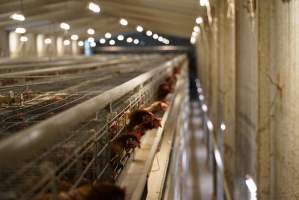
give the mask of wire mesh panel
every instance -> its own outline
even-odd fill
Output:
[[[101,109],[93,111],[93,116],[87,120],[81,122],[71,129],[65,129],[59,141],[54,144],[44,145],[41,151],[37,151],[28,158],[24,160],[15,160],[14,165],[3,166],[0,171],[0,200],[26,200],[37,199],[46,194],[51,194],[54,200],[60,191],[68,191],[81,185],[97,181],[115,181],[130,158],[134,150],[124,150],[118,155],[116,160],[111,154],[111,144],[116,138],[125,133],[125,128],[128,121],[128,113],[152,102],[157,98],[157,90],[160,84],[171,71],[171,67],[159,72],[118,99],[110,102],[107,106]],[[29,105],[23,108],[24,117],[14,109],[0,113],[0,119],[6,123],[0,125],[2,130],[13,129],[19,130],[17,125],[24,125],[23,120],[28,120],[28,126],[32,123],[42,121],[48,117],[64,110],[62,108],[68,108],[72,107],[72,102],[77,101],[82,102],[91,97],[76,93],[72,95],[62,97],[57,100],[50,99],[33,108]],[[8,111],[9,115],[2,115]],[[45,109],[45,107],[51,107],[51,109]],[[29,118],[31,114],[34,118]],[[63,104],[67,101],[68,105]]]

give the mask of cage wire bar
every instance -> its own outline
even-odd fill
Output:
[[[177,56],[171,60],[116,87],[79,104],[71,108],[22,131],[0,142],[0,176],[1,180],[0,187],[0,200],[12,200],[16,199],[27,200],[36,198],[50,192],[53,198],[57,197],[59,191],[66,191],[76,188],[77,186],[95,181],[115,181],[129,158],[132,152],[123,152],[120,156],[120,162],[115,165],[111,165],[110,145],[113,140],[121,134],[124,129],[127,122],[127,113],[151,102],[156,98],[156,92],[159,85],[166,76],[170,74],[173,68],[181,64],[187,58],[184,56]]]

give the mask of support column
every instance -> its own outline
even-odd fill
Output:
[[[0,33],[0,57],[8,57],[9,55],[9,33],[7,31],[1,30]]]
[[[56,40],[57,54],[57,56],[63,56],[64,54],[64,48],[63,41],[63,37],[57,37]]]
[[[273,25],[271,29],[271,34],[273,34],[273,39],[271,42],[273,57],[273,63],[271,63],[272,73],[267,76],[273,87],[274,105],[270,109],[274,109],[273,116],[274,120],[272,125],[273,129],[273,135],[274,157],[273,162],[274,186],[271,194],[274,199],[282,200],[286,199],[291,200],[299,199],[298,187],[299,189],[299,130],[299,108],[298,104],[299,98],[299,17],[299,2],[294,0],[288,1],[275,0],[273,4]]]
[[[18,34],[14,32],[10,32],[9,35],[9,50],[10,54],[9,52],[11,58],[17,58],[19,54],[19,45],[20,41],[19,40],[19,36]]]
[[[234,192],[234,199],[245,199],[249,197],[248,188],[245,181],[247,176],[249,176],[256,181],[256,164],[257,166],[256,157],[257,153],[256,144],[256,137],[258,122],[258,53],[257,30],[256,26],[257,22],[254,13],[254,5],[251,5],[247,2],[253,2],[255,1],[241,0],[236,0],[236,67],[237,65],[236,74],[236,133],[235,171]]]
[[[234,188],[234,182],[233,182],[235,171],[235,151],[236,153],[235,144],[235,117],[236,107],[235,103],[236,93],[236,65],[235,58],[236,54],[235,49],[235,17],[234,0],[227,1],[219,0],[217,3],[217,15],[219,20],[218,27],[218,38],[219,44],[218,53],[219,57],[218,62],[219,67],[218,82],[218,113],[219,123],[225,124],[225,128],[224,135],[224,145],[224,174],[227,184],[229,190],[231,194],[233,194]],[[220,124],[217,125],[219,128]]]
[[[41,34],[38,34],[36,40],[37,55],[38,57],[42,57],[45,56],[46,53],[45,48],[45,44],[44,42],[45,36]]]

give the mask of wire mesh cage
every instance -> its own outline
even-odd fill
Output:
[[[133,149],[128,150],[124,150],[113,160],[111,153],[111,143],[124,132],[128,119],[128,113],[152,102],[157,98],[157,90],[160,84],[171,71],[172,67],[165,70],[161,71],[148,79],[142,84],[133,89],[115,101],[110,102],[109,105],[102,109],[94,111],[93,117],[81,122],[71,129],[66,129],[60,140],[53,145],[44,145],[42,151],[37,151],[27,159],[18,161],[13,165],[2,167],[0,171],[0,200],[13,200],[18,199],[22,200],[37,199],[46,194],[51,195],[52,199],[57,198],[58,193],[62,191],[68,191],[87,183],[91,183],[95,181],[107,181],[111,182],[115,181],[130,158],[132,158]],[[67,100],[70,106],[66,108],[72,107],[72,102],[76,101],[83,102],[87,99],[93,97],[75,94],[57,100],[49,99],[46,104],[42,103],[33,109],[29,106],[23,109],[29,109],[29,114],[44,109],[46,110],[40,115],[34,115],[34,119],[28,122],[28,126],[37,121],[41,121],[47,118],[44,114],[49,115],[54,115],[57,113],[52,109],[45,109],[45,107],[49,106],[58,110],[61,109],[60,104],[66,106],[62,103]],[[17,114],[20,112],[12,111],[7,119],[1,116],[1,120],[12,121],[14,125],[12,128],[9,123],[5,123],[5,126],[1,125],[1,128],[5,130],[15,128],[19,130],[17,125],[24,126],[23,120],[29,120],[31,115],[21,116]],[[5,160],[0,161],[5,163]]]

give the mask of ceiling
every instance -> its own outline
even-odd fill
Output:
[[[88,37],[86,30],[93,27],[96,31],[96,36],[101,37],[107,32],[114,34],[135,31],[136,25],[141,25],[146,30],[179,37],[189,38],[191,34],[195,21],[196,17],[200,16],[203,12],[203,8],[199,6],[198,0],[92,0],[100,6],[101,10],[100,14],[96,14],[87,9],[87,6],[90,1],[82,0],[0,0],[0,30],[13,30],[19,26],[25,27],[27,32],[42,33],[49,36],[54,35],[68,36],[72,34],[77,34],[82,38]],[[14,21],[8,17],[15,12],[21,12],[27,19],[23,22]],[[67,33],[59,27],[60,22],[66,22],[72,27]],[[128,26],[121,26],[118,21],[122,18],[128,19]]]

